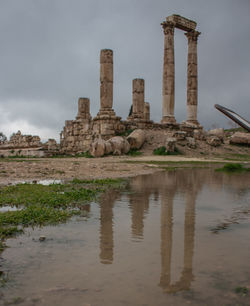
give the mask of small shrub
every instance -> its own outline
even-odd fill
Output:
[[[93,158],[93,156],[88,152],[90,151],[86,151],[86,152],[79,153],[74,156],[78,157]]]
[[[166,151],[166,147],[165,146],[161,146],[163,147],[160,147],[156,149],[154,149],[153,154],[156,155],[177,155],[182,153],[177,149],[179,148],[175,148],[175,151],[174,152]]]
[[[237,287],[236,289],[235,287],[235,292],[238,294],[245,296],[248,292],[248,289],[245,287]]]
[[[250,171],[250,168],[245,168],[241,165],[243,164],[233,163],[229,163],[225,164],[222,168],[217,168],[216,171],[233,172],[239,172],[246,171]]]
[[[139,156],[143,154],[143,153],[139,151],[136,149],[130,149],[128,153],[127,154],[127,155],[132,156]]]

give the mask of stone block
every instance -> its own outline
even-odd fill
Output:
[[[89,151],[92,156],[95,157],[100,157],[104,155],[105,153],[105,141],[102,139],[100,138],[96,140],[91,144],[90,149]]]
[[[250,133],[238,132],[237,132],[233,134],[230,139],[230,143],[233,144],[248,145],[249,147],[250,143]]]
[[[216,128],[218,129],[213,129],[208,131],[208,135],[216,136],[222,140],[223,140],[224,136],[224,129],[222,128]]]
[[[221,145],[222,142],[220,138],[216,136],[208,136],[207,139],[207,143],[212,146],[216,147]]]
[[[186,138],[187,142],[187,146],[190,148],[195,149],[196,147],[196,142],[195,138],[191,137],[188,137]]]
[[[187,133],[188,132],[182,131],[177,131],[173,133],[173,137],[176,138],[177,141],[181,141],[186,139]]]
[[[127,138],[127,140],[130,145],[131,149],[140,149],[144,143],[146,138],[146,136],[145,131],[140,129],[135,129]]]
[[[176,140],[177,142],[176,138],[172,137],[168,137],[165,142],[166,151],[169,152],[175,152],[176,148]]]

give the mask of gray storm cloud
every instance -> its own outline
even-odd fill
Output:
[[[100,49],[109,48],[114,50],[114,108],[117,114],[126,119],[132,99],[132,79],[138,77],[145,78],[145,98],[151,105],[151,116],[154,121],[161,121],[161,97],[163,46],[163,35],[160,23],[169,15],[175,13],[197,21],[197,29],[202,32],[198,40],[199,83],[198,119],[205,128],[213,126],[228,127],[228,120],[212,107],[216,102],[233,109],[247,119],[250,120],[250,63],[249,59],[250,49],[250,1],[237,1],[223,0],[219,1],[175,0],[129,0],[125,1],[117,0],[36,0],[11,0],[0,2],[0,109],[1,113],[0,130],[8,134],[15,132],[19,129],[27,133],[37,133],[44,138],[57,137],[66,119],[73,119],[77,111],[77,99],[81,96],[90,98],[92,117],[99,111],[99,57]],[[183,32],[177,30],[175,37],[176,81],[176,117],[179,122],[186,118],[186,94],[187,42]]]

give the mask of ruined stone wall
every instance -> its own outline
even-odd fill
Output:
[[[78,112],[75,120],[66,120],[64,128],[60,135],[60,149],[62,153],[73,153],[84,152],[88,150],[93,137],[93,124],[91,119],[90,110],[90,102],[88,98],[79,98],[78,103]]]
[[[42,143],[39,136],[25,135],[22,134],[20,130],[16,133],[12,134],[9,140],[7,140],[0,144],[0,156],[3,157],[16,156],[39,157],[44,157],[52,155],[59,152],[59,146],[54,139],[49,139],[46,143]]]
[[[88,150],[93,137],[92,125],[93,125],[91,121],[89,119],[86,123],[86,120],[82,119],[77,119],[75,120],[66,120],[65,123],[63,130],[60,135],[60,142],[61,152],[64,153],[73,153],[84,152]]]
[[[41,147],[42,145],[41,141],[39,136],[26,135],[22,135],[20,130],[18,132],[13,134],[10,138],[9,141],[5,141],[1,146],[1,149],[8,149],[17,148],[15,149],[22,148],[28,148]]]

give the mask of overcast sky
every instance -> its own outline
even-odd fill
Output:
[[[215,103],[231,108],[250,121],[250,0],[84,0],[0,0],[0,130],[8,136],[19,129],[26,134],[38,134],[42,139],[57,138],[64,125],[64,121],[74,119],[76,115],[78,97],[89,97],[91,102],[91,113],[94,117],[99,109],[99,55],[101,49],[108,48],[114,50],[114,99],[113,108],[118,115],[126,119],[132,100],[132,78],[145,78],[145,100],[151,103],[151,119],[159,123],[162,116],[162,97],[163,33],[160,23],[169,15],[178,14],[197,22],[197,30],[201,32],[198,42],[198,62],[199,84],[198,121],[207,129],[214,127],[230,127],[229,121],[213,107]],[[175,113],[178,123],[186,119],[186,96],[187,40],[183,31],[175,30],[175,60],[176,76]]]

